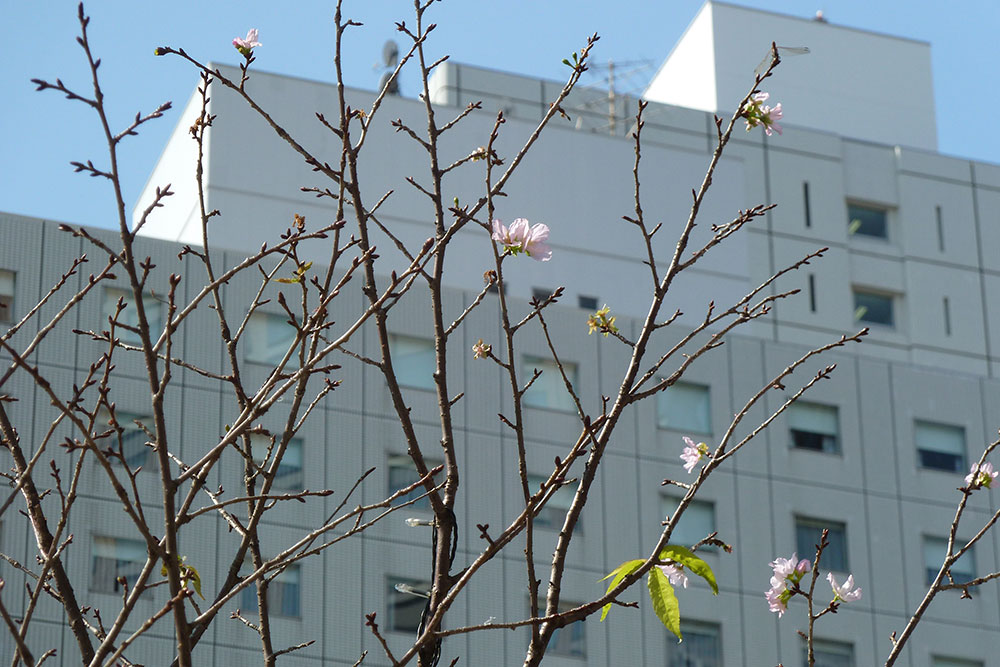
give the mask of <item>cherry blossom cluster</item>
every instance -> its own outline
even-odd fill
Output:
[[[776,131],[779,135],[782,134],[782,128],[777,122],[783,115],[781,103],[776,104],[773,108],[764,104],[769,97],[769,93],[759,92],[753,95],[743,110],[742,114],[746,121],[746,128],[748,132],[759,125],[763,126],[765,132],[769,137]]]
[[[969,473],[965,478],[965,483],[970,489],[985,488],[991,488],[993,483],[997,478],[1000,472],[996,471],[991,462],[985,462],[981,465],[977,463],[973,465]]]
[[[263,45],[258,40],[258,30],[255,28],[251,28],[247,33],[246,37],[244,38],[237,37],[233,39],[232,44],[243,56],[249,58],[252,49]]]
[[[534,260],[543,262],[551,259],[552,251],[546,242],[549,235],[549,229],[547,225],[540,223],[533,225],[525,218],[516,218],[509,227],[504,226],[500,220],[494,220],[492,239],[502,245],[513,255],[523,252]]]
[[[686,472],[691,473],[702,457],[709,457],[709,452],[708,447],[704,442],[696,443],[689,437],[685,436],[683,438],[685,445],[680,457],[684,462],[684,468]]]
[[[812,569],[812,563],[806,559],[798,560],[796,552],[789,558],[777,558],[769,564],[773,572],[770,580],[771,588],[765,592],[765,597],[769,605],[769,610],[778,614],[780,618],[787,610],[787,604],[794,595],[808,595],[799,586],[800,580]],[[855,586],[853,575],[849,575],[843,585],[838,585],[834,575],[831,571],[826,578],[831,586],[834,596],[829,605],[852,602],[862,599],[862,589]]]
[[[682,565],[677,563],[669,563],[657,566],[668,578],[672,586],[679,585],[687,589],[689,581]]]

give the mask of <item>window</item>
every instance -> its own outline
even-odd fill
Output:
[[[702,622],[681,620],[680,626],[683,638],[682,642],[672,642],[672,635],[668,635],[667,667],[722,667],[723,663],[721,657],[721,634],[719,625]]]
[[[300,490],[304,487],[303,460],[303,439],[293,437],[289,441],[281,461],[275,473],[272,489],[279,490]],[[259,466],[269,465],[278,443],[272,444],[270,436],[260,433],[251,433],[250,438],[252,455],[255,463]]]
[[[567,390],[562,375],[554,361],[533,357],[525,357],[523,362],[522,371],[524,380],[531,379],[535,369],[542,371],[541,375],[537,377],[523,396],[523,403],[528,406],[566,411],[575,411],[576,407],[572,397]],[[563,361],[562,365],[566,375],[575,388],[577,387],[577,367],[575,363]]]
[[[875,207],[848,203],[848,234],[887,240],[888,233],[887,210]]]
[[[846,541],[846,525],[840,522],[798,517],[795,522],[797,552],[800,558],[813,559],[823,530],[828,528],[828,545],[822,555],[821,566],[839,572],[849,572]]]
[[[657,395],[658,427],[693,433],[711,433],[710,402],[710,390],[708,386],[684,382],[678,382]]]
[[[15,276],[13,272],[6,270],[0,270],[0,322],[7,323],[14,321],[14,298]]]
[[[688,506],[679,522],[674,528],[669,543],[690,547],[706,537],[716,531],[714,503],[700,500],[693,500]],[[668,517],[674,513],[679,505],[680,498],[665,495],[662,500],[663,516]],[[699,549],[712,549],[713,547],[704,546]]]
[[[420,478],[409,455],[393,455],[388,458],[388,494],[391,495],[399,490],[412,484]],[[422,486],[418,486],[407,494],[397,499],[396,503],[403,503],[424,494],[427,490]],[[415,509],[429,511],[430,507],[429,497],[425,496],[408,507]],[[440,465],[439,461],[425,459],[426,466],[430,469]],[[443,473],[436,476],[437,481],[443,481]]]
[[[134,584],[147,560],[146,546],[142,541],[100,536],[94,536],[92,547],[92,572],[90,590],[105,593],[118,593],[122,590],[121,577],[130,586]]]
[[[547,650],[553,654],[583,658],[586,654],[586,632],[585,620],[580,620],[553,631]],[[572,602],[562,602],[559,606],[559,613],[565,612],[578,606],[582,603]]]
[[[914,424],[914,437],[918,455],[918,464],[923,468],[952,472],[962,472],[966,469],[965,456],[965,432],[963,427],[918,420]]]
[[[134,470],[140,467],[147,470],[155,468],[157,460],[152,447],[148,446],[149,436],[136,422],[143,424],[148,430],[152,431],[154,427],[152,417],[116,410],[117,421],[122,430],[121,437],[121,453],[130,470]],[[101,432],[110,429],[110,414],[102,408],[95,426],[95,430]],[[101,441],[102,450],[111,450],[118,454],[118,439],[113,431],[109,436]],[[109,459],[113,465],[121,465],[122,461],[117,456],[113,456]]]
[[[388,629],[392,631],[414,633],[418,631],[428,595],[432,586],[431,582],[396,577],[387,579],[388,623]]]
[[[856,321],[871,324],[876,324],[891,327],[895,327],[894,308],[894,301],[893,296],[887,294],[856,289],[853,293],[854,297],[854,317]]]
[[[582,295],[578,295],[578,306],[582,309],[592,311],[596,311],[598,308],[598,297]]]
[[[788,407],[788,419],[792,446],[798,449],[803,449],[834,454],[840,452],[838,411],[837,407],[801,401],[797,401]]]
[[[245,342],[245,357],[247,361],[271,365],[275,365],[280,362],[296,337],[296,329],[289,322],[287,316],[281,314],[269,313],[258,310],[251,315],[243,335]]]
[[[541,301],[543,301],[548,298],[552,294],[552,290],[548,288],[532,287],[532,298]]]
[[[984,667],[984,663],[980,661],[957,658],[938,656],[934,656],[932,659],[932,667]]]
[[[291,564],[275,576],[271,571],[263,576],[272,578],[267,588],[268,602],[268,608],[272,614],[286,617],[297,618],[301,616],[300,594],[301,586],[301,572],[298,564]],[[240,596],[240,612],[247,612],[256,614],[259,610],[257,600],[257,588],[256,582],[242,589]],[[248,574],[254,570],[248,556],[244,569]]]
[[[947,538],[923,536],[923,555],[925,567],[925,583],[929,584],[933,582],[947,554]],[[974,552],[971,548],[957,561],[951,566],[951,575],[955,582],[961,584],[975,579],[975,563]],[[960,541],[956,538],[956,544]]]
[[[436,365],[434,341],[427,339],[391,334],[389,342],[393,366],[399,385],[424,389],[434,389],[435,385],[433,375]]]
[[[815,667],[853,667],[855,663],[853,645],[849,643],[818,639],[814,639],[814,649]],[[808,667],[808,648],[803,642],[803,665]]]
[[[118,318],[118,323],[134,327],[138,327],[138,313],[133,303],[134,298],[131,290],[111,287],[105,287],[103,312],[106,318],[115,316],[118,299],[123,299],[125,306]],[[161,303],[150,294],[144,294],[142,298],[151,337],[155,342],[163,328],[163,323]],[[142,341],[138,333],[122,328],[116,328],[116,337],[126,344],[137,345]]]
[[[534,523],[536,527],[550,528],[558,530],[562,527],[566,513],[571,507],[577,488],[575,484],[561,486],[555,491],[535,518]],[[528,480],[532,493],[536,492],[547,478],[541,476],[529,475]],[[577,525],[576,530],[582,532],[582,519]]]

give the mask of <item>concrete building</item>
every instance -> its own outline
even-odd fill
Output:
[[[589,600],[604,591],[597,579],[650,546],[675,499],[659,482],[683,477],[680,437],[719,438],[748,397],[806,349],[869,325],[866,343],[830,355],[793,376],[802,382],[832,360],[839,368],[710,482],[674,538],[693,543],[713,529],[737,550],[707,554],[722,589],[717,598],[697,582],[679,593],[686,642],[676,645],[649,610],[615,609],[603,625],[595,619],[561,630],[546,665],[801,665],[800,606],[779,622],[763,599],[774,556],[808,551],[821,527],[832,529],[827,567],[854,574],[865,596],[818,624],[824,666],[875,665],[923,595],[930,566],[939,561],[964,474],[1000,425],[1000,258],[1000,166],[939,155],[932,106],[912,103],[932,96],[928,44],[709,1],[649,85],[641,176],[645,214],[663,224],[657,251],[669,254],[713,149],[712,111],[731,112],[769,43],[810,47],[810,55],[787,60],[766,88],[785,108],[788,121],[781,137],[739,131],[719,166],[696,239],[748,206],[775,201],[778,207],[699,263],[676,283],[667,307],[685,312],[679,326],[656,339],[664,347],[704,315],[709,302],[732,303],[778,269],[823,246],[830,252],[787,278],[776,289],[803,289],[695,365],[671,391],[628,412],[575,541],[563,594],[568,602]],[[624,332],[634,332],[647,308],[641,240],[621,217],[633,212],[631,119],[637,100],[619,95],[613,116],[593,110],[594,91],[581,90],[565,105],[572,118],[549,129],[510,185],[497,215],[546,222],[552,230],[553,260],[544,264],[520,260],[507,288],[522,309],[533,294],[565,284],[567,294],[549,319],[590,409],[618,385],[625,348],[586,333],[585,317],[606,302]],[[289,657],[287,665],[353,664],[363,649],[372,649],[366,664],[383,665],[377,644],[363,626],[363,613],[380,612],[394,647],[406,644],[413,620],[411,599],[394,592],[393,583],[427,579],[430,536],[393,520],[292,570],[280,583],[279,637],[288,645],[315,638],[316,644]],[[205,182],[215,244],[231,265],[285,229],[296,212],[313,224],[332,220],[332,208],[298,189],[320,181],[235,95],[213,89]],[[304,431],[286,480],[290,488],[347,488],[362,470],[376,465],[380,479],[362,490],[370,502],[411,479],[388,396],[373,369],[344,364],[343,385]],[[510,407],[499,372],[467,354],[476,339],[499,340],[497,311],[490,305],[475,312],[449,363],[463,399],[457,429],[466,476],[459,517],[463,536],[456,564],[479,552],[476,524],[501,525],[519,512],[513,441],[495,416]],[[430,94],[444,117],[479,99],[484,108],[443,140],[445,157],[458,158],[485,143],[498,108],[508,116],[498,150],[507,157],[533,128],[562,84],[445,62],[435,74]],[[421,149],[388,126],[397,117],[418,125],[423,103],[393,96],[368,141],[362,179],[371,202],[393,189],[380,218],[406,243],[417,246],[431,233],[425,199],[403,181],[425,165]],[[903,662],[911,667],[986,666],[1000,650],[1000,601],[988,585],[967,600],[944,594],[931,607]],[[190,258],[176,259],[180,244],[199,244],[188,133],[200,101],[192,96],[135,210],[146,208],[155,187],[170,182],[178,195],[144,229],[144,249],[159,267],[153,291],[164,290],[169,272],[199,275]],[[21,316],[86,246],[45,222],[8,215],[0,220],[0,296]],[[90,586],[91,604],[115,606],[114,576],[136,559],[116,504],[94,479],[76,508],[73,568]],[[337,155],[336,139],[313,118],[314,111],[334,108],[336,90],[328,84],[254,72],[247,89],[318,155]],[[432,327],[418,291],[401,302],[390,320],[421,439],[436,441],[434,400],[424,354]],[[516,546],[484,572],[448,618],[451,625],[524,617],[527,605],[522,554]],[[173,422],[182,457],[198,454],[227,424],[233,409],[215,384],[184,370]],[[530,465],[542,476],[578,432],[558,383],[542,379],[530,396]],[[491,256],[484,232],[469,229],[450,250],[448,308],[457,314],[474,299]],[[477,665],[521,664],[524,633],[496,632],[449,638],[444,656]],[[64,331],[52,334],[38,363],[65,387],[79,380],[99,346]],[[221,619],[196,653],[199,665],[253,664],[254,642],[244,626]],[[320,522],[341,499],[337,496],[271,516],[274,548]],[[189,550],[209,588],[225,567],[226,528],[220,523]],[[179,332],[184,354],[209,368],[222,369],[222,348],[210,345],[211,316]],[[262,378],[273,351],[267,342],[280,315],[259,318],[243,352],[249,371]],[[1000,570],[1000,538],[991,535],[954,568],[956,578]],[[22,522],[4,520],[0,548],[22,562],[33,562],[30,532]],[[77,309],[76,329],[100,329],[117,291],[107,287]],[[142,416],[140,364],[122,359],[121,408]],[[970,537],[990,517],[997,491],[976,492],[959,537]],[[136,648],[135,661],[161,665],[171,643],[156,627]],[[882,111],[861,117],[827,112],[848,88]],[[48,401],[16,375],[17,414],[48,413]],[[58,608],[46,602],[37,620],[60,646],[70,647]],[[524,367],[546,367],[547,347],[537,331],[522,339]],[[457,171],[448,185],[460,199],[478,197],[482,173]],[[225,292],[229,303],[250,303],[254,285],[233,283]],[[386,239],[379,244],[385,274],[402,260]],[[345,320],[360,307],[350,294],[334,304]],[[553,545],[557,530],[541,526],[538,553]],[[779,407],[785,395],[774,391],[754,418]],[[351,90],[352,105],[363,109],[375,94]],[[542,522],[560,523],[557,498]],[[37,438],[47,422],[37,418],[28,438]],[[374,349],[370,331],[358,351]],[[243,157],[252,136],[255,161]],[[183,282],[189,298],[200,282]],[[235,488],[238,473],[219,481]]]

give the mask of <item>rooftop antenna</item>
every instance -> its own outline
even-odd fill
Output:
[[[595,73],[605,71],[604,81],[607,86],[607,94],[605,98],[607,103],[607,127],[610,135],[615,135],[618,121],[616,110],[616,104],[619,94],[633,95],[645,85],[645,82],[637,83],[636,78],[645,71],[652,68],[654,62],[649,59],[634,60],[617,62],[609,59],[606,64],[591,63],[588,67],[588,71]],[[583,104],[584,108],[596,105],[601,101],[596,99]],[[578,115],[578,124],[583,120]],[[624,80],[625,86],[621,86],[621,80]],[[619,79],[616,83],[616,75]]]
[[[399,47],[394,40],[387,40],[382,47],[382,65],[383,73],[380,78],[378,90],[382,91],[388,85],[387,94],[400,95],[398,77],[390,81],[390,77],[398,64]]]

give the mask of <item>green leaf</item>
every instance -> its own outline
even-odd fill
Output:
[[[687,547],[676,545],[669,545],[660,552],[659,556],[660,560],[670,560],[682,565],[692,573],[701,577],[709,584],[712,589],[714,594],[718,596],[718,585],[714,574],[710,566]]]
[[[187,575],[186,579],[192,583],[195,591],[199,596],[200,598],[204,600],[201,589],[201,580],[198,571],[193,567],[189,565],[184,565]]]
[[[606,593],[610,591],[614,588],[627,576],[639,568],[645,562],[642,558],[636,560],[626,561],[599,581],[603,581],[613,577],[611,582],[607,589]],[[600,621],[604,620],[610,609],[612,603],[607,603],[602,609]]]
[[[564,64],[567,66],[573,67],[572,66],[568,59],[563,59],[562,62]]]
[[[678,602],[668,578],[659,567],[654,567],[649,571],[648,580],[648,587],[654,611],[665,627],[676,635],[679,641],[683,639],[680,629],[680,618]]]
[[[275,281],[280,283],[287,284],[293,284],[301,282],[301,277],[291,278],[287,278],[281,277],[283,278],[276,278]]]

